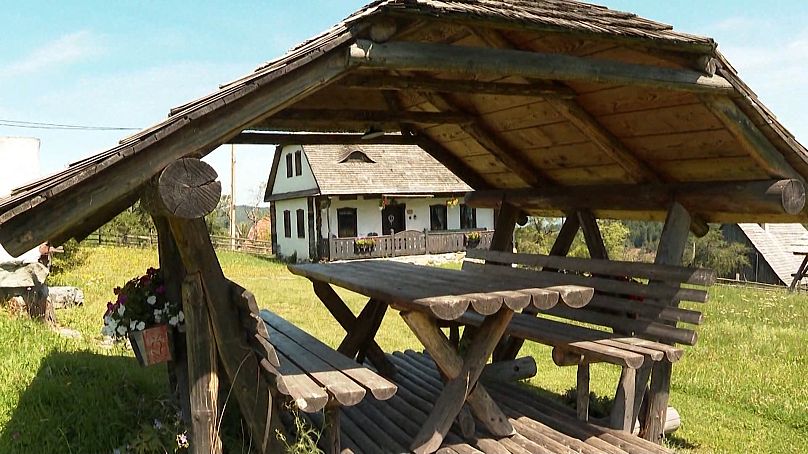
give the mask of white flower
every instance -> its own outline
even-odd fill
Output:
[[[127,332],[127,327],[124,325],[119,325],[117,328],[117,330],[118,334],[123,335],[125,335]]]
[[[137,325],[137,321],[135,320],[131,320],[130,322],[129,329],[131,330],[135,330]]]
[[[178,317],[176,316],[172,316],[169,320],[169,324],[172,326],[177,326],[178,322]]]
[[[180,310],[177,317],[180,323],[184,321],[184,315],[183,311]]]
[[[153,305],[155,304],[157,299],[156,298],[153,294],[152,296],[149,296],[146,301],[149,305]]]
[[[162,315],[163,315],[162,311],[158,309],[155,309],[154,311],[154,315],[155,323],[160,323],[162,319]]]
[[[154,428],[159,430],[160,429],[164,426],[162,424],[158,419],[154,419],[153,424]]]
[[[118,308],[117,313],[118,311],[119,316],[123,316],[125,311],[125,307],[124,305],[120,305]]]
[[[137,323],[136,328],[138,330],[144,330],[145,326],[145,323],[142,321],[141,321]]]

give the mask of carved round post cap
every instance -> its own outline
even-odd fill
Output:
[[[157,185],[159,200],[168,214],[185,219],[194,219],[203,217],[215,210],[220,200],[222,191],[221,182],[215,180],[218,176],[215,170],[208,164],[196,158],[184,158],[171,163],[163,170],[158,179]]]

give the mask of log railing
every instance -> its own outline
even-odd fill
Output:
[[[439,232],[404,231],[396,234],[370,237],[366,239],[354,238],[340,238],[322,239],[321,251],[324,259],[332,261],[365,258],[374,258],[459,252],[464,251],[469,247],[488,249],[494,231],[478,231],[481,237],[478,244],[468,244],[467,235],[469,231]]]

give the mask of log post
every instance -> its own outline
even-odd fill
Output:
[[[141,200],[153,216],[166,218],[177,252],[165,260],[179,258],[186,274],[198,277],[201,283],[201,298],[206,306],[213,334],[211,348],[214,344],[225,375],[219,378],[230,382],[243,417],[253,438],[253,445],[258,447],[259,452],[268,452],[272,434],[269,423],[272,412],[272,400],[267,381],[261,376],[259,362],[246,337],[239,318],[239,312],[231,294],[231,286],[221,269],[208,232],[204,217],[216,207],[221,194],[221,185],[216,179],[216,173],[209,165],[197,159],[185,158],[171,163],[148,186]],[[187,344],[192,345],[193,354],[197,355],[197,339],[189,339]],[[200,402],[193,402],[191,413],[204,412],[206,408],[194,408]],[[207,352],[207,358],[216,357],[216,352]],[[213,436],[205,437],[213,441]]]
[[[215,342],[199,274],[186,276],[182,289],[182,299],[186,322],[188,361],[188,378],[190,387],[191,413],[191,444],[194,453],[205,453],[218,454],[222,452],[221,442],[218,431],[218,402],[219,382],[216,369],[217,361]]]
[[[650,388],[647,394],[648,404],[646,408],[646,414],[642,415],[643,425],[640,432],[644,439],[658,443],[661,439],[666,418],[672,370],[671,363],[667,361],[655,362],[652,370]],[[681,265],[684,251],[687,241],[691,217],[687,210],[678,203],[674,202],[670,207],[660,239],[654,264]],[[645,388],[645,382],[640,385]]]

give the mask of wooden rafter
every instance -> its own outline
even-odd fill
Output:
[[[516,83],[488,82],[473,80],[443,79],[409,76],[392,76],[375,73],[361,74],[344,79],[342,85],[352,89],[381,90],[409,90],[448,93],[481,94],[512,96],[543,97],[547,96],[566,97],[575,97],[575,92],[563,85],[550,83],[543,81],[536,81],[528,83]]]
[[[585,209],[627,211],[659,211],[676,201],[687,207],[704,212],[739,213],[766,215],[798,215],[805,207],[805,186],[800,180],[764,180],[758,181],[681,183],[671,184],[611,185],[562,187],[554,186],[540,188],[482,191],[477,191],[466,196],[466,203],[475,207],[497,207],[503,203],[509,203],[527,210],[559,210],[567,212]]]
[[[364,139],[363,134],[325,133],[277,133],[243,132],[228,142],[235,144],[262,144],[285,145],[291,144],[310,145],[337,145],[370,144],[404,145],[417,143],[413,137],[396,134],[390,134],[381,136],[376,138]]]
[[[466,123],[472,120],[468,115],[450,112],[423,112],[401,111],[361,110],[339,109],[289,109],[275,115],[268,120],[271,124],[273,119],[284,120],[294,120],[304,122],[326,120],[375,123],[400,122],[423,124],[457,124]]]
[[[516,76],[534,79],[569,81],[582,81],[642,86],[701,93],[730,93],[735,90],[727,80],[719,76],[709,76],[697,71],[624,63],[610,60],[576,57],[565,55],[510,50],[409,42],[376,43],[359,39],[349,50],[349,61],[359,67],[376,68],[404,71],[421,71],[450,73],[472,77],[477,76],[495,77]]]
[[[478,189],[493,187],[478,172],[469,166],[441,144],[428,136],[417,125],[402,121],[399,126],[403,137],[412,137],[420,147],[466,183],[473,188]],[[383,90],[382,94],[389,108],[393,111],[403,111],[404,109],[397,92],[389,90]]]
[[[471,112],[465,112],[476,120],[460,126],[466,133],[517,176],[530,186],[536,187],[551,183],[552,179],[530,163],[526,156],[519,150],[506,143],[492,130]],[[447,96],[435,93],[421,93],[436,109],[443,110],[462,110],[458,105]]]
[[[786,178],[792,178],[803,180],[802,176],[788,163],[780,151],[776,149],[768,139],[752,121],[729,97],[705,96],[701,99],[711,111],[727,128],[753,160],[766,170],[771,177]]]

